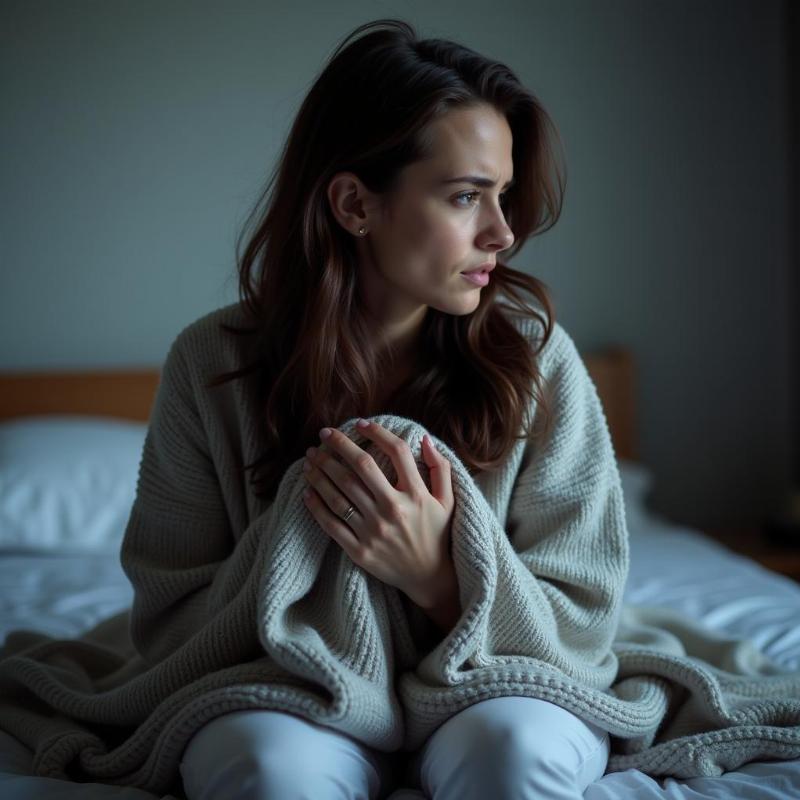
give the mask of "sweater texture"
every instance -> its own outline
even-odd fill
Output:
[[[450,531],[458,583],[461,615],[453,629],[444,635],[403,595],[357,566],[319,526],[300,498],[305,483],[299,458],[285,472],[272,503],[255,497],[242,469],[264,452],[254,391],[249,378],[206,389],[208,378],[243,365],[242,339],[220,332],[219,323],[242,324],[241,310],[236,303],[204,316],[180,332],[167,355],[143,450],[136,495],[120,557],[135,590],[133,607],[74,640],[58,640],[25,631],[10,634],[0,660],[0,725],[34,750],[37,775],[131,785],[159,794],[180,791],[178,764],[187,741],[201,726],[223,713],[247,708],[292,712],[385,752],[417,750],[442,723],[464,708],[487,698],[517,694],[552,701],[613,734],[609,771],[636,768],[655,776],[717,775],[754,759],[800,757],[800,674],[781,671],[746,641],[726,639],[664,609],[622,607],[628,563],[627,530],[618,468],[598,394],[569,335],[557,324],[539,359],[555,420],[546,438],[520,439],[501,467],[473,477],[445,441],[430,436],[451,465],[455,507]],[[420,449],[425,428],[409,418],[386,414],[371,418],[407,442],[426,485],[431,483]],[[389,457],[357,430],[353,418],[337,427],[372,455],[391,483],[397,478]],[[542,333],[539,322],[519,319],[519,329],[535,343]]]

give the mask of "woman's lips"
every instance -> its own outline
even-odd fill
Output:
[[[490,276],[488,271],[474,271],[469,273],[460,273],[463,277],[472,283],[479,286],[486,286],[489,282]]]

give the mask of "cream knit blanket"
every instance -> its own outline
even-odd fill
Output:
[[[273,504],[260,508],[238,477],[242,460],[256,452],[254,410],[240,382],[210,394],[201,389],[201,379],[236,360],[216,333],[219,314],[232,314],[231,306],[190,325],[170,351],[145,445],[138,488],[121,558],[137,592],[134,608],[74,641],[56,641],[32,633],[11,634],[0,662],[0,725],[34,750],[37,774],[136,786],[157,793],[179,790],[177,763],[190,736],[210,719],[234,709],[261,708],[289,711],[341,731],[383,751],[417,749],[440,724],[465,707],[490,697],[519,694],[551,701],[612,732],[614,749],[608,769],[638,768],[654,775],[715,775],[753,759],[800,756],[800,674],[782,674],[746,642],[727,641],[663,610],[621,608],[628,554],[621,487],[608,432],[597,395],[570,338],[558,325],[540,360],[551,390],[557,422],[546,443],[521,442],[502,469],[473,478],[445,442],[432,438],[451,464],[455,499],[451,541],[463,614],[453,629],[427,646],[397,592],[359,568],[321,531],[299,497],[305,485],[299,460],[288,469]],[[408,442],[426,482],[429,474],[419,451],[425,429],[412,420],[386,415],[372,418]],[[362,436],[351,419],[339,427],[371,454],[392,482],[396,477],[389,458]]]

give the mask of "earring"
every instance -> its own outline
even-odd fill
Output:
[[[364,235],[366,234],[367,230],[367,228],[365,226],[361,226],[358,230],[358,234],[363,236]]]

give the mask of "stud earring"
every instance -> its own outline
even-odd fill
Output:
[[[364,235],[366,234],[367,230],[367,228],[365,226],[361,226],[358,230],[358,234],[363,236]]]

